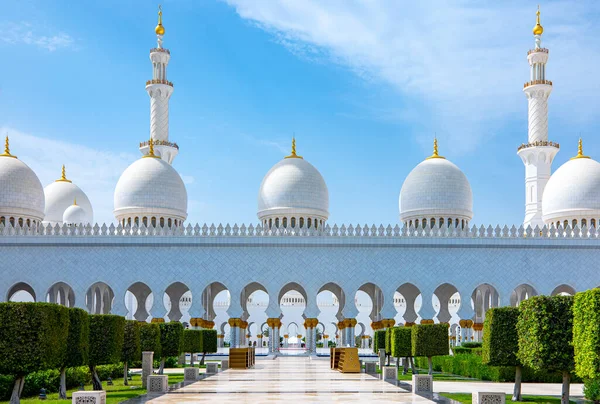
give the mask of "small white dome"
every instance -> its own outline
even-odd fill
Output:
[[[401,189],[399,200],[400,220],[406,222],[414,219],[433,218],[438,218],[446,220],[449,218],[470,221],[473,215],[472,191],[468,180],[464,173],[454,164],[447,159],[438,157],[426,159],[415,167],[407,177]]]
[[[562,222],[567,219],[572,226],[572,220],[581,219],[600,219],[600,164],[591,158],[577,158],[568,161],[555,171],[549,180],[544,191],[542,201],[542,218],[546,224],[558,221]],[[591,222],[587,222],[588,227]]]
[[[170,164],[159,158],[145,157],[134,162],[122,174],[117,184],[114,195],[114,214],[118,221],[124,218],[142,217],[171,218],[178,219],[182,221],[187,218],[187,193],[185,185],[177,172]]]
[[[302,158],[296,156],[289,158],[285,158],[273,166],[265,176],[260,186],[258,197],[258,218],[262,219],[268,216],[288,216],[292,215],[305,216],[316,216],[325,221],[329,215],[329,198],[327,186],[319,171],[312,165]]]
[[[0,188],[2,191],[0,194],[0,216],[5,217],[7,223],[10,217],[37,220],[42,221],[44,217],[44,192],[41,184],[36,174],[27,165],[17,158],[5,155],[0,157]]]
[[[63,223],[69,225],[86,225],[91,222],[87,221],[88,215],[85,209],[81,206],[77,204],[73,204],[66,209],[63,215],[62,220]]]
[[[83,208],[86,213],[85,223],[94,223],[93,218],[93,209],[89,199],[85,193],[75,184],[68,180],[64,177],[55,181],[48,185],[44,188],[45,200],[45,212],[44,223],[57,224],[61,224],[63,220],[63,216],[67,208],[73,204],[75,199],[78,205]]]

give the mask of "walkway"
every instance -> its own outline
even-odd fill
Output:
[[[307,357],[285,357],[285,358],[257,360],[255,369],[245,370],[228,370],[154,398],[148,397],[149,403],[184,403],[210,400],[221,403],[271,403],[287,401],[296,403],[309,402],[364,402],[372,403],[397,402],[432,403],[428,399],[418,396],[414,396],[409,392],[365,373],[353,374],[345,374],[329,369],[329,360],[311,359]]]

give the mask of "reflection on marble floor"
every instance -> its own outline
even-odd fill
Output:
[[[168,403],[189,403],[209,400],[219,403],[259,403],[292,402],[296,403],[313,402],[362,402],[372,403],[395,402],[409,402],[424,403],[433,401],[413,394],[404,389],[364,373],[354,374],[345,374],[330,370],[328,360],[300,357],[281,357],[274,360],[269,359],[257,360],[255,369],[243,370],[229,370],[185,386],[164,395],[144,398],[135,402]]]

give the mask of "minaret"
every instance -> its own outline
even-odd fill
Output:
[[[150,50],[150,58],[153,68],[153,79],[146,82],[146,89],[151,101],[151,116],[150,137],[154,143],[154,150],[157,156],[171,164],[178,152],[178,144],[169,142],[169,100],[173,92],[173,83],[167,80],[167,68],[170,58],[170,51],[162,47],[165,30],[162,24],[162,10],[159,5],[158,20],[158,24],[155,29],[157,37],[157,47]],[[146,141],[139,144],[142,154],[147,155],[149,151],[149,143]]]
[[[551,174],[551,164],[559,149],[559,144],[548,141],[548,99],[552,90],[552,82],[546,79],[546,64],[548,60],[548,49],[541,47],[541,39],[543,28],[540,23],[540,12],[538,7],[536,24],[533,30],[535,41],[535,49],[529,50],[527,58],[530,68],[530,80],[524,84],[523,90],[528,100],[528,143],[521,145],[518,149],[518,154],[521,158],[525,166],[526,207],[525,212],[524,226],[535,228],[535,226],[543,227],[542,214],[542,202],[543,192]]]

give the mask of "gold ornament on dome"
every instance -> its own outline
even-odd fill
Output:
[[[302,156],[298,156],[296,152],[296,144],[295,137],[293,137],[292,141],[292,145],[291,154],[285,157],[286,159],[291,158],[298,158],[302,159],[303,158]]]
[[[156,34],[161,36],[165,34],[165,29],[163,25],[162,24],[162,9],[161,5],[159,5],[158,20],[158,25],[156,26],[155,31]]]
[[[5,157],[17,158],[13,155],[10,153],[9,143],[9,139],[8,134],[5,139],[5,146],[4,153],[0,155],[0,156]]]
[[[591,157],[583,155],[582,140],[580,137],[578,144],[578,154],[574,157],[573,157],[569,160],[579,159],[583,159],[581,158],[588,159]]]
[[[148,154],[143,156],[143,158],[160,158],[154,154],[154,141],[151,137],[148,142],[149,147],[149,151]]]
[[[438,145],[437,138],[434,138],[433,150],[433,154],[429,157],[427,157],[427,161],[429,159],[445,159],[445,157],[439,155],[438,149]]]
[[[62,166],[61,174],[61,178],[54,181],[57,182],[66,182],[71,183],[72,181],[67,179],[66,176],[66,169],[64,163]]]

